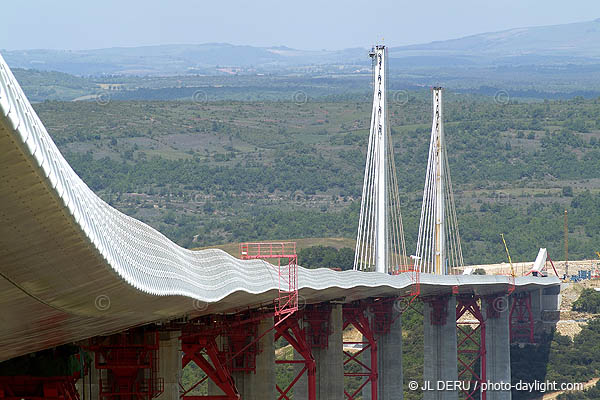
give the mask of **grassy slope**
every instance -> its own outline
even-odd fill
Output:
[[[96,192],[119,209],[153,225],[182,245],[194,247],[253,240],[279,240],[292,237],[354,237],[362,180],[370,104],[363,102],[245,102],[194,103],[190,102],[112,102],[108,104],[48,102],[35,106],[60,148],[77,171]],[[598,236],[594,200],[576,198],[588,190],[595,196],[600,190],[600,109],[597,101],[552,102],[532,104],[500,104],[472,101],[471,97],[448,94],[445,110],[446,132],[466,262],[477,264],[503,261],[505,257],[499,234],[505,232],[515,261],[534,259],[539,246],[548,246],[554,259],[562,250],[562,210],[576,200],[581,207],[571,215],[571,258],[592,256]],[[414,248],[430,127],[430,103],[425,93],[410,94],[408,104],[391,103],[391,115],[408,250]],[[575,197],[562,195],[569,186]]]

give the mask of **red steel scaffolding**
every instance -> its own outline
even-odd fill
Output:
[[[296,242],[277,242],[257,243],[246,242],[239,245],[241,259],[248,260],[255,259],[270,260],[277,260],[276,268],[278,272],[279,294],[275,304],[275,315],[278,316],[292,313],[298,310],[298,280],[297,265]],[[282,260],[288,261],[282,265]]]
[[[486,399],[486,391],[481,391],[481,384],[486,382],[486,353],[485,346],[486,324],[480,308],[480,299],[478,296],[466,295],[459,295],[457,299],[456,317],[457,337],[458,380],[464,382],[470,382],[470,385],[464,386],[461,390],[464,399]]]
[[[511,343],[521,342],[522,343],[534,343],[534,322],[531,307],[531,292],[525,292],[512,295],[512,304],[509,315],[510,337]]]
[[[181,339],[183,356],[182,368],[193,362],[205,373],[205,377],[188,388],[182,388],[180,397],[185,400],[234,400],[239,399],[239,394],[236,388],[232,373],[237,372],[254,373],[256,369],[256,356],[261,350],[257,342],[269,331],[258,334],[258,325],[261,320],[274,314],[256,312],[226,316],[207,316],[187,323],[181,330]],[[218,396],[213,395],[201,396],[190,395],[192,391],[207,380],[211,380],[225,394]]]
[[[158,358],[159,336],[156,330],[133,329],[122,333],[104,337],[92,338],[89,349],[95,353],[95,367],[99,373],[99,399],[104,400],[118,399],[123,400],[149,400],[158,396],[163,392],[163,380],[158,375]]]
[[[378,364],[377,341],[375,337],[375,333],[366,314],[369,305],[365,301],[361,301],[346,305],[343,307],[343,330],[352,326],[362,334],[363,341],[343,341],[344,346],[361,346],[357,352],[343,351],[345,357],[344,364],[344,377],[358,377],[362,380],[357,389],[350,393],[344,389],[345,399],[352,400],[360,398],[362,391],[368,384],[370,388],[370,398],[374,400],[378,399]],[[370,366],[361,361],[360,357],[366,354],[367,350],[369,353]],[[353,364],[358,366],[362,372],[351,372],[351,366]],[[375,323],[373,325],[377,326],[379,324]]]
[[[33,400],[40,400],[44,399],[55,400],[79,400],[80,397],[75,386],[76,381],[79,379],[79,372],[76,375],[70,376],[36,377],[37,376],[4,376],[0,377],[0,399],[7,400],[20,400],[24,399]]]
[[[307,394],[308,400],[316,400],[316,363],[312,353],[312,348],[307,337],[308,328],[302,322],[303,317],[298,314],[303,314],[303,312],[299,312],[286,318],[279,324],[275,326],[276,331],[275,336],[276,341],[282,337],[290,344],[301,359],[285,360],[276,360],[276,364],[281,365],[301,365],[302,367],[295,375],[295,376],[287,387],[283,388],[276,384],[277,396],[277,400],[290,400],[292,387],[293,388],[306,372],[308,389]]]
[[[79,400],[80,396],[75,385],[78,380],[86,374],[86,365],[84,353],[75,353],[67,346],[51,349],[7,361],[8,365],[4,365],[4,371],[7,375],[0,376],[0,400],[20,400],[24,399],[37,400],[47,399],[54,400]]]

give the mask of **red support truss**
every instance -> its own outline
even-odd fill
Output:
[[[481,390],[481,384],[486,382],[486,376],[485,321],[483,317],[479,303],[479,298],[475,296],[466,296],[457,296],[456,320],[457,330],[457,357],[459,366],[458,371],[458,380],[464,382],[471,382],[467,390],[466,385],[461,390],[464,399],[486,399],[486,392]],[[479,371],[476,365],[479,363]]]
[[[303,366],[291,382],[286,388],[282,388],[276,385],[277,394],[278,394],[277,400],[290,400],[291,390],[306,372],[307,377],[308,391],[308,400],[316,400],[316,363],[312,353],[312,349],[307,336],[307,328],[301,328],[302,315],[298,315],[303,313],[296,313],[286,317],[279,323],[275,325],[275,341],[282,337],[292,346],[302,359],[296,360],[276,360],[276,364],[298,364]]]
[[[274,314],[272,313],[248,313],[225,317],[208,316],[190,322],[181,329],[182,333],[181,337],[183,357],[182,364],[183,368],[192,361],[207,375],[189,388],[182,388],[181,398],[187,400],[210,399],[238,399],[239,395],[232,377],[232,373],[237,372],[252,373],[256,372],[256,357],[260,350],[258,341],[271,329],[259,334],[258,325],[261,320]],[[224,395],[218,396],[195,396],[190,394],[194,389],[209,379],[223,391]]]
[[[329,342],[330,328],[329,323],[331,312],[331,305],[328,303],[318,303],[320,304],[308,305],[302,314],[304,322],[306,323],[306,338],[308,345],[312,348],[317,348],[324,349],[328,347]]]
[[[95,367],[99,373],[99,398],[106,400],[116,399],[123,400],[143,399],[148,400],[156,397],[163,392],[163,381],[158,376],[158,359],[159,337],[157,331],[146,331],[142,329],[137,329],[105,337],[98,337],[91,340],[89,349],[95,353]]]
[[[206,377],[182,393],[180,397],[183,399],[192,400],[202,399],[209,400],[237,400],[240,398],[222,353],[217,343],[217,335],[186,335],[182,336],[182,350],[184,355],[182,361],[182,369],[192,361],[205,372]],[[223,392],[224,396],[192,396],[187,394],[207,379],[212,380]]]
[[[363,341],[344,341],[344,345],[360,345],[361,349],[354,353],[344,350],[345,359],[344,362],[344,367],[352,363],[358,364],[364,372],[350,372],[344,371],[344,377],[360,377],[364,379],[357,389],[351,393],[345,390],[344,391],[346,399],[351,400],[358,399],[366,386],[370,384],[371,400],[377,400],[378,396],[378,366],[377,343],[375,336],[375,328],[383,332],[391,326],[391,306],[387,317],[382,314],[388,307],[388,303],[393,306],[393,302],[382,303],[375,307],[376,312],[373,319],[373,327],[369,322],[369,320],[365,313],[369,306],[368,302],[356,302],[343,306],[343,327],[344,331],[348,326],[354,326],[363,336]],[[358,358],[368,350],[370,354],[370,365],[367,365]]]
[[[81,374],[77,373],[72,376],[58,376],[48,377],[26,376],[4,376],[0,377],[0,399],[7,400],[20,400],[24,399],[33,400],[40,400],[44,399],[53,400],[79,400],[79,395],[75,386],[76,382]]]
[[[293,313],[298,310],[298,278],[297,265],[296,242],[251,243],[247,242],[245,243],[240,243],[240,258],[246,260],[256,259],[269,260],[278,260],[276,265],[278,272],[278,297],[275,302],[275,315],[278,316]],[[284,263],[282,266],[282,259]]]
[[[222,343],[223,352],[226,357],[227,366],[231,372],[237,372],[254,373],[256,370],[256,357],[259,351],[257,338],[258,336],[258,322],[255,321],[247,323],[234,325],[229,327],[226,332],[226,336]]]
[[[511,343],[521,342],[522,343],[534,343],[534,323],[531,308],[531,292],[526,292],[524,293],[518,293],[512,296],[513,300],[509,315],[510,333],[510,339]]]

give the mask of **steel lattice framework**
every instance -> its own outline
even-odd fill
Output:
[[[408,264],[407,260],[396,173],[387,104],[386,88],[387,62],[387,49],[381,45],[373,48],[370,54],[373,61],[373,83],[374,89],[373,104],[364,178],[354,264],[354,270],[373,271],[388,273]]]
[[[463,267],[464,265],[455,207],[443,126],[442,88],[434,87],[432,91],[433,95],[433,119],[427,169],[426,175],[415,259],[415,266],[422,272],[444,275],[452,273],[456,267]]]

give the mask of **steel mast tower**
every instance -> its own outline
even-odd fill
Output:
[[[443,275],[451,273],[453,268],[464,266],[461,246],[447,156],[443,124],[442,87],[434,87],[432,91],[433,99],[433,119],[425,184],[415,262],[419,271]]]
[[[385,273],[392,272],[407,264],[403,227],[399,204],[399,198],[390,127],[387,109],[387,49],[382,44],[373,48],[369,54],[372,58],[373,70],[373,85],[374,89],[372,113],[361,204],[354,265],[354,270],[373,271]]]
[[[433,113],[432,136],[432,141],[434,141],[435,163],[435,189],[436,193],[435,216],[435,264],[434,273],[439,274],[445,273],[445,264],[446,256],[444,235],[445,231],[444,221],[445,217],[444,184],[444,164],[442,154],[445,149],[444,133],[442,121],[442,89],[436,86],[433,90]]]

